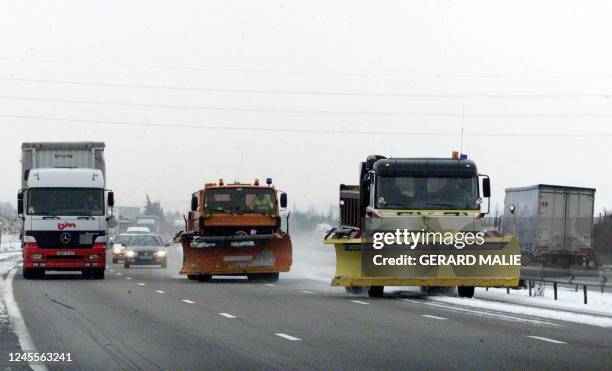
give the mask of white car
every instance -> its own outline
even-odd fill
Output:
[[[129,234],[150,234],[151,232],[149,228],[147,227],[128,227],[126,233]]]

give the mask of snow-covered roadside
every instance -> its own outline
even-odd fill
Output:
[[[514,314],[554,320],[571,322],[607,328],[612,328],[612,317],[608,316],[579,313],[557,309],[551,309],[540,307],[536,307],[518,303],[501,302],[475,298],[471,299],[466,298],[452,297],[436,296],[428,298],[434,303],[468,307]]]
[[[17,235],[9,235],[3,234],[1,237],[0,249],[0,253],[4,252],[17,251],[21,249],[21,244]]]
[[[7,253],[1,253],[0,256],[0,325],[5,325],[8,323],[8,319],[7,310],[5,304],[5,296],[8,291],[6,287],[6,282],[4,278],[15,266],[21,262],[21,260],[18,256],[22,254],[19,252],[11,252]]]
[[[500,288],[491,288],[487,291],[483,288],[477,288],[474,298],[516,304],[520,304],[553,309],[565,310],[598,315],[612,316],[612,293],[602,293],[590,286],[587,293],[588,304],[583,304],[583,295],[582,286],[577,292],[573,289],[566,287],[558,287],[558,300],[554,301],[554,291],[552,287],[545,287],[544,292],[544,296],[533,296],[529,297],[529,293],[527,289],[517,290],[510,290],[510,294],[507,294],[506,289]]]

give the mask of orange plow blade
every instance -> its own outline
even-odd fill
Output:
[[[239,275],[257,273],[265,273],[288,272],[292,264],[292,250],[291,239],[287,234],[275,233],[267,235],[239,236],[195,236],[189,239],[183,238],[181,242],[183,249],[183,265],[180,273],[190,275]]]

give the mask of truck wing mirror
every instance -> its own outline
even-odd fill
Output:
[[[196,196],[192,196],[191,201],[191,211],[196,211],[198,206],[198,200]]]
[[[483,178],[483,197],[488,198],[491,196],[490,182],[490,178],[486,177],[487,178]]]
[[[285,209],[287,206],[287,194],[283,192],[280,196],[280,204],[281,208]]]
[[[17,214],[20,216],[24,214],[23,194],[23,193],[21,190],[18,194],[17,199]]]
[[[108,194],[108,196],[107,203],[109,207],[114,207],[114,194],[111,190]]]

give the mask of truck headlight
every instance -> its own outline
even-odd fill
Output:
[[[114,247],[116,248],[113,248],[113,253],[116,254],[120,254],[121,250],[122,249],[118,247]]]
[[[166,251],[161,250],[159,251],[158,251],[154,254],[158,257],[162,257],[166,256],[167,252],[166,254]]]
[[[135,257],[136,255],[137,254],[133,251],[128,251],[124,254],[128,257]]]
[[[97,254],[90,254],[89,257],[89,259],[94,260],[94,259],[98,259],[99,257],[99,255]]]
[[[35,260],[41,260],[43,256],[41,255],[43,254],[30,254],[30,259]]]

